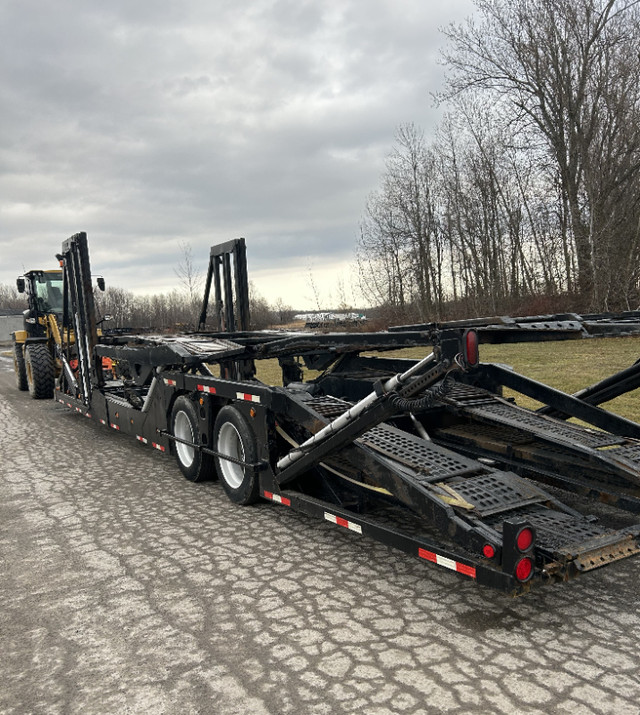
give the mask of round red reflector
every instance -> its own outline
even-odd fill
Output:
[[[475,330],[470,330],[466,332],[465,343],[466,353],[465,357],[466,361],[469,366],[476,366],[479,360],[478,345],[478,337]]]
[[[516,578],[520,581],[525,581],[530,578],[533,569],[533,565],[532,561],[529,557],[525,557],[519,560],[516,566],[515,573]]]
[[[518,533],[517,538],[517,546],[520,551],[523,552],[530,548],[533,542],[533,533],[531,529],[527,527],[525,527]]]
[[[495,553],[495,548],[490,544],[485,544],[483,548],[483,553],[486,558],[490,559],[494,558],[496,551]]]

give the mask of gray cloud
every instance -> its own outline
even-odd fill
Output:
[[[172,268],[179,259],[178,241],[189,240],[195,257],[205,263],[211,243],[245,234],[254,275],[282,266],[282,290],[287,291],[287,270],[305,273],[310,263],[343,265],[350,260],[367,194],[376,186],[397,125],[412,120],[429,129],[438,119],[429,96],[442,82],[437,57],[442,40],[437,27],[470,13],[471,0],[458,0],[440,8],[421,0],[326,0],[322,1],[285,0],[153,2],[152,7],[121,0],[98,4],[68,1],[4,0],[0,14],[0,282],[11,283],[24,264],[50,265],[64,237],[83,229],[89,233],[93,264],[114,284],[145,290],[170,289],[178,283]]]

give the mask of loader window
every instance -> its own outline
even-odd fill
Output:
[[[63,288],[62,273],[45,273],[38,276],[35,282],[36,288],[36,295],[39,309],[44,312],[62,313],[63,307],[63,295],[62,290]]]

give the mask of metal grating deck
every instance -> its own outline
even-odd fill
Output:
[[[307,406],[322,416],[332,420],[341,415],[352,406],[352,403],[330,396],[303,396],[302,398]]]
[[[365,433],[357,441],[370,447],[380,453],[409,467],[423,477],[423,481],[431,482],[467,474],[476,474],[479,470],[487,471],[481,464],[398,429],[387,425],[380,425]]]
[[[459,382],[454,382],[447,390],[447,398],[452,399],[458,402],[462,402],[466,404],[480,404],[494,402],[496,396],[483,388]]]
[[[456,480],[449,481],[447,485],[453,489],[475,508],[475,512],[483,517],[505,512],[531,504],[539,503],[547,499],[547,495],[530,482],[511,474],[493,472],[489,474],[473,476],[460,481]]]
[[[482,420],[494,420],[502,424],[516,428],[531,429],[536,435],[547,436],[552,439],[563,439],[573,443],[578,443],[587,447],[596,448],[622,444],[626,440],[601,431],[588,429],[542,416],[521,408],[516,407],[500,401],[496,401],[490,404],[468,408],[469,415]]]
[[[508,426],[477,423],[454,425],[449,427],[437,430],[435,434],[458,439],[475,444],[484,444],[488,442],[503,445],[518,445],[529,444],[534,439],[530,433]]]

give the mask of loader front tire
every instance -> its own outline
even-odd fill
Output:
[[[212,456],[206,454],[197,448],[202,442],[197,411],[193,402],[186,396],[182,395],[176,399],[171,415],[171,433],[176,437],[197,446],[193,447],[180,441],[174,441],[174,450],[179,467],[186,479],[195,482],[211,478],[215,473]]]
[[[28,385],[26,368],[23,351],[23,345],[19,343],[14,343],[14,366],[16,377],[17,386],[20,391],[27,391],[29,387]]]
[[[33,399],[52,399],[54,394],[54,367],[52,355],[47,345],[43,343],[38,343],[26,346],[25,355],[26,373],[29,392]]]
[[[244,415],[235,406],[227,405],[220,410],[215,420],[213,435],[214,450],[222,455],[226,455],[244,463],[253,464],[257,462],[258,454],[257,440],[251,427]],[[216,467],[224,489],[228,497],[232,502],[243,505],[248,505],[257,501],[259,497],[259,481],[255,468],[241,465],[221,457],[215,457]]]

